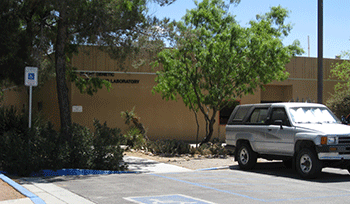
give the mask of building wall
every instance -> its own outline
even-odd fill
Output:
[[[26,110],[28,107],[28,100],[29,96],[28,95],[28,91],[26,87],[18,87],[14,86],[3,90],[4,96],[3,94],[3,99],[4,100],[0,101],[0,106],[13,106],[18,110],[23,111],[21,110]]]
[[[135,111],[148,131],[149,138],[153,140],[162,139],[175,139],[194,142],[196,138],[196,124],[194,114],[183,104],[181,97],[176,101],[164,101],[159,93],[152,94],[152,88],[156,83],[156,71],[149,66],[142,66],[135,70],[128,59],[122,63],[112,59],[107,54],[92,46],[85,46],[79,54],[74,56],[71,62],[73,66],[77,68],[79,74],[84,77],[97,76],[109,80],[112,84],[112,89],[108,92],[105,87],[92,96],[81,94],[74,84],[68,83],[72,114],[72,121],[93,129],[93,119],[97,119],[111,127],[119,127],[125,133],[129,128],[121,117],[121,111],[131,110],[135,106]],[[310,100],[316,103],[317,97],[317,58],[296,57],[292,59],[290,63],[286,65],[286,69],[289,74],[289,78],[281,82],[273,82],[257,89],[253,95],[248,95],[238,99],[241,104],[280,101],[301,101]],[[35,91],[33,97],[33,113],[40,113],[43,117],[48,118],[58,129],[60,125],[55,79],[45,84],[39,91]],[[332,64],[341,61],[334,59],[324,59],[324,102],[329,98],[337,81],[329,77]],[[17,92],[11,91],[5,92],[5,104],[15,104],[20,107],[27,103],[26,91]],[[222,142],[225,138],[225,125],[219,125],[219,114],[217,114],[213,138],[219,138]],[[201,113],[199,111],[198,116],[200,128],[199,140],[203,139],[205,132],[205,122]]]
[[[33,114],[40,114],[40,116],[44,118],[49,120],[54,126],[55,129],[58,130],[60,129],[60,118],[58,101],[57,94],[56,81],[57,80],[53,79],[45,83],[43,86],[39,87],[33,87],[33,104],[32,108]],[[70,87],[70,83],[68,83],[68,87]],[[40,90],[35,90],[38,89]]]
[[[107,125],[111,127],[120,127],[124,132],[128,130],[129,126],[127,126],[121,116],[121,111],[131,111],[135,106],[135,112],[142,119],[140,120],[147,129],[147,133],[150,139],[154,140],[161,139],[174,139],[191,141],[195,141],[196,131],[196,124],[194,115],[184,104],[181,98],[176,101],[164,101],[159,93],[152,94],[152,87],[156,85],[155,80],[156,75],[151,73],[109,73],[115,76],[100,77],[114,82],[110,91],[105,88],[97,92],[93,97],[85,94],[81,94],[76,87],[72,87],[72,98],[71,102],[73,106],[79,107],[80,111],[72,113],[72,120],[77,123],[92,128],[93,121],[95,118],[103,122],[107,121]],[[123,80],[138,81],[138,83],[114,83],[118,80],[121,81]],[[205,124],[203,117],[199,114],[200,123]],[[201,135],[203,138],[204,133],[202,128]]]
[[[291,62],[286,65],[286,71],[290,74],[287,80],[280,82],[275,81],[269,84],[264,86],[266,90],[261,90],[261,100],[264,101],[306,101],[307,99],[313,102],[317,102],[317,58],[298,57],[291,59]],[[325,103],[330,97],[333,92],[334,94],[334,85],[341,81],[337,80],[330,77],[330,71],[333,65],[342,61],[338,59],[324,59],[323,64],[323,77],[324,75],[323,84],[324,84],[323,91],[323,103]]]

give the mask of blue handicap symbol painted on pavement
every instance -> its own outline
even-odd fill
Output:
[[[124,198],[127,199],[127,200],[142,204],[214,204],[211,202],[209,202],[194,198],[188,196],[180,195],[165,195],[163,196],[158,196],[138,197],[134,197]]]
[[[33,73],[28,73],[28,79],[30,80],[34,80],[35,76],[35,74]]]

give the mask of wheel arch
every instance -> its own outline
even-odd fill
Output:
[[[317,150],[315,149],[315,145],[313,141],[309,140],[299,140],[295,143],[294,152],[294,156],[296,156],[296,155],[301,149],[305,148],[309,148],[313,150],[313,151]]]

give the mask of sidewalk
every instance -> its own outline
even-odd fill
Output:
[[[2,175],[1,179],[8,183],[15,188],[20,192],[28,198],[14,200],[0,201],[0,204],[46,204],[78,204],[80,203],[85,204],[92,204],[94,203],[79,195],[73,193],[52,183],[47,182],[45,179],[39,177],[29,178],[21,178],[21,186],[7,177],[1,174]],[[128,156],[124,156],[124,160],[128,165],[128,170],[137,173],[163,173],[178,172],[193,171],[188,169],[169,164],[159,163],[159,162],[142,158]]]

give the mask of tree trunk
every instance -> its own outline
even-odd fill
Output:
[[[196,148],[198,148],[198,144],[199,130],[200,127],[199,124],[197,113],[194,109],[193,111],[195,115],[195,118],[197,127],[196,136]]]
[[[213,113],[211,118],[208,122],[207,120],[208,124],[208,127],[207,125],[208,132],[205,137],[202,141],[200,145],[207,143],[210,141],[214,131],[215,118],[216,114],[217,111],[215,110],[213,110]]]
[[[71,135],[69,129],[71,125],[71,116],[69,100],[68,95],[68,88],[66,82],[66,61],[65,50],[66,42],[68,38],[66,13],[65,9],[61,9],[64,10],[60,12],[60,18],[58,22],[57,38],[56,42],[55,55],[56,77],[58,99],[60,114],[61,130],[63,135],[65,139],[69,142],[71,138]]]

